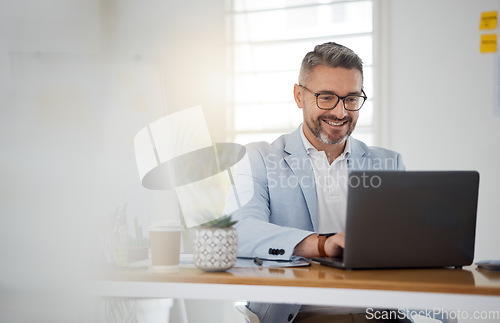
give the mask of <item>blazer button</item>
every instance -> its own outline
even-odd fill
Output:
[[[288,319],[289,322],[292,321],[293,317],[294,318],[293,314],[289,314]]]
[[[279,252],[280,255],[284,255],[285,251],[284,249],[280,249]]]
[[[274,250],[275,249],[270,248],[268,251],[268,253],[272,255]]]

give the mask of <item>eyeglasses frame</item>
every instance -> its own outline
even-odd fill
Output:
[[[348,111],[359,111],[362,107],[368,98],[365,93],[363,89],[361,90],[363,95],[358,95],[350,94],[346,96],[342,97],[338,95],[333,92],[326,92],[320,93],[318,92],[314,92],[306,87],[307,86],[300,85],[299,86],[313,94],[316,98],[316,104],[319,109],[324,110],[333,110],[338,104],[338,102],[342,100],[343,104],[343,108]],[[338,100],[332,108],[325,109],[320,107],[318,101],[318,97],[323,94],[327,94],[325,93],[330,93],[336,96],[337,96]],[[354,96],[363,98],[364,100],[360,107],[357,109],[350,109],[346,108],[345,99],[350,96]]]

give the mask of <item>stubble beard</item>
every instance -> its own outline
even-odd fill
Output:
[[[317,118],[312,125],[309,119],[305,118],[305,122],[307,126],[312,133],[317,139],[323,143],[328,144],[343,144],[352,133],[354,129],[355,125],[351,117],[347,116],[343,119],[339,119],[331,120],[336,122],[343,121],[347,121],[348,127],[347,133],[341,138],[333,138],[329,137],[327,133],[322,129],[321,124],[321,119]]]

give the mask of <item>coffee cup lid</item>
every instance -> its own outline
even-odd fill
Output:
[[[148,229],[151,231],[181,231],[184,229],[180,223],[179,221],[155,221],[157,222],[152,222]]]

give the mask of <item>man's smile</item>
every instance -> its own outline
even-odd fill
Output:
[[[322,119],[321,120],[331,126],[334,127],[344,126],[346,124],[350,121],[347,117],[346,119],[338,119],[334,120]]]

